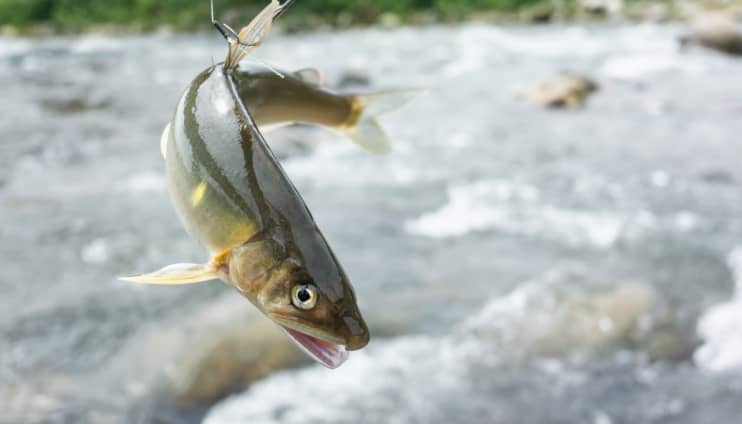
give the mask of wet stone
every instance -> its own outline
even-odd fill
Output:
[[[707,14],[702,14],[694,18],[689,24],[688,32],[679,38],[681,45],[685,46],[690,44],[694,44],[698,45],[732,55],[742,55],[742,31],[738,27],[732,16],[722,13],[709,13]]]
[[[67,98],[51,98],[41,99],[39,102],[44,109],[60,114],[74,114],[81,113],[93,110],[106,109],[110,107],[114,103],[109,99],[93,99],[85,97],[69,97]]]
[[[703,172],[700,176],[701,180],[708,183],[712,184],[725,185],[731,185],[735,183],[735,179],[734,175],[727,171],[723,170],[708,170],[710,171]]]
[[[359,87],[365,87],[371,85],[371,78],[367,72],[363,70],[359,69],[348,69],[342,73],[336,85],[338,88]]]
[[[593,93],[599,89],[598,84],[588,77],[574,73],[565,73],[554,78],[538,84],[526,92],[526,99],[531,103],[535,105],[550,108],[578,108],[584,106],[587,98]]]

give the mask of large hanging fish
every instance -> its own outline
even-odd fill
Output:
[[[347,350],[361,349],[370,341],[368,329],[358,309],[351,284],[313,219],[302,198],[289,180],[269,148],[241,98],[236,68],[240,60],[264,40],[274,18],[284,11],[288,2],[282,5],[273,0],[251,23],[236,34],[223,24],[214,22],[231,43],[226,62],[209,67],[196,77],[185,91],[162,137],[170,195],[178,213],[186,227],[213,255],[207,264],[174,264],[149,274],[124,278],[128,281],[156,284],[181,284],[220,279],[233,286],[279,326],[314,359],[330,368],[338,367],[347,357]]]

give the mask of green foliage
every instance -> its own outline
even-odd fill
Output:
[[[187,29],[208,26],[208,0],[0,0],[0,25],[7,24],[22,27],[39,23],[50,23],[62,29],[85,29],[91,25],[106,24],[135,25],[144,28],[150,28],[165,24]],[[289,15],[295,20],[316,17],[332,22],[337,16],[344,16],[352,22],[361,23],[374,22],[382,13],[394,13],[403,17],[421,11],[431,11],[444,18],[459,18],[475,12],[498,11],[514,12],[522,7],[547,0],[297,0]],[[254,13],[266,4],[266,0],[216,0],[217,9],[222,13],[238,10],[242,16]]]
[[[29,22],[36,22],[49,20],[54,10],[56,1],[54,0],[0,0],[0,24],[7,24],[19,26],[25,25]]]
[[[514,12],[524,7],[543,2],[540,0],[470,0],[466,1],[448,0],[434,0],[432,5],[434,9],[446,16],[457,17],[461,17],[475,11],[489,11],[493,12],[498,11]]]

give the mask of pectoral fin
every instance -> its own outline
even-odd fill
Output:
[[[205,264],[180,263],[167,266],[154,272],[137,276],[125,277],[119,277],[120,280],[138,283],[162,285],[172,285],[197,283],[220,278],[212,264]]]
[[[288,121],[284,122],[281,122],[268,124],[259,126],[259,129],[264,133],[270,132],[290,125],[294,124],[294,122]]]

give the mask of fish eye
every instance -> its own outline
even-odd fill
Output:
[[[293,286],[291,293],[291,298],[293,305],[300,309],[306,310],[311,309],[316,305],[318,297],[317,288],[314,284],[308,283],[303,283]]]

